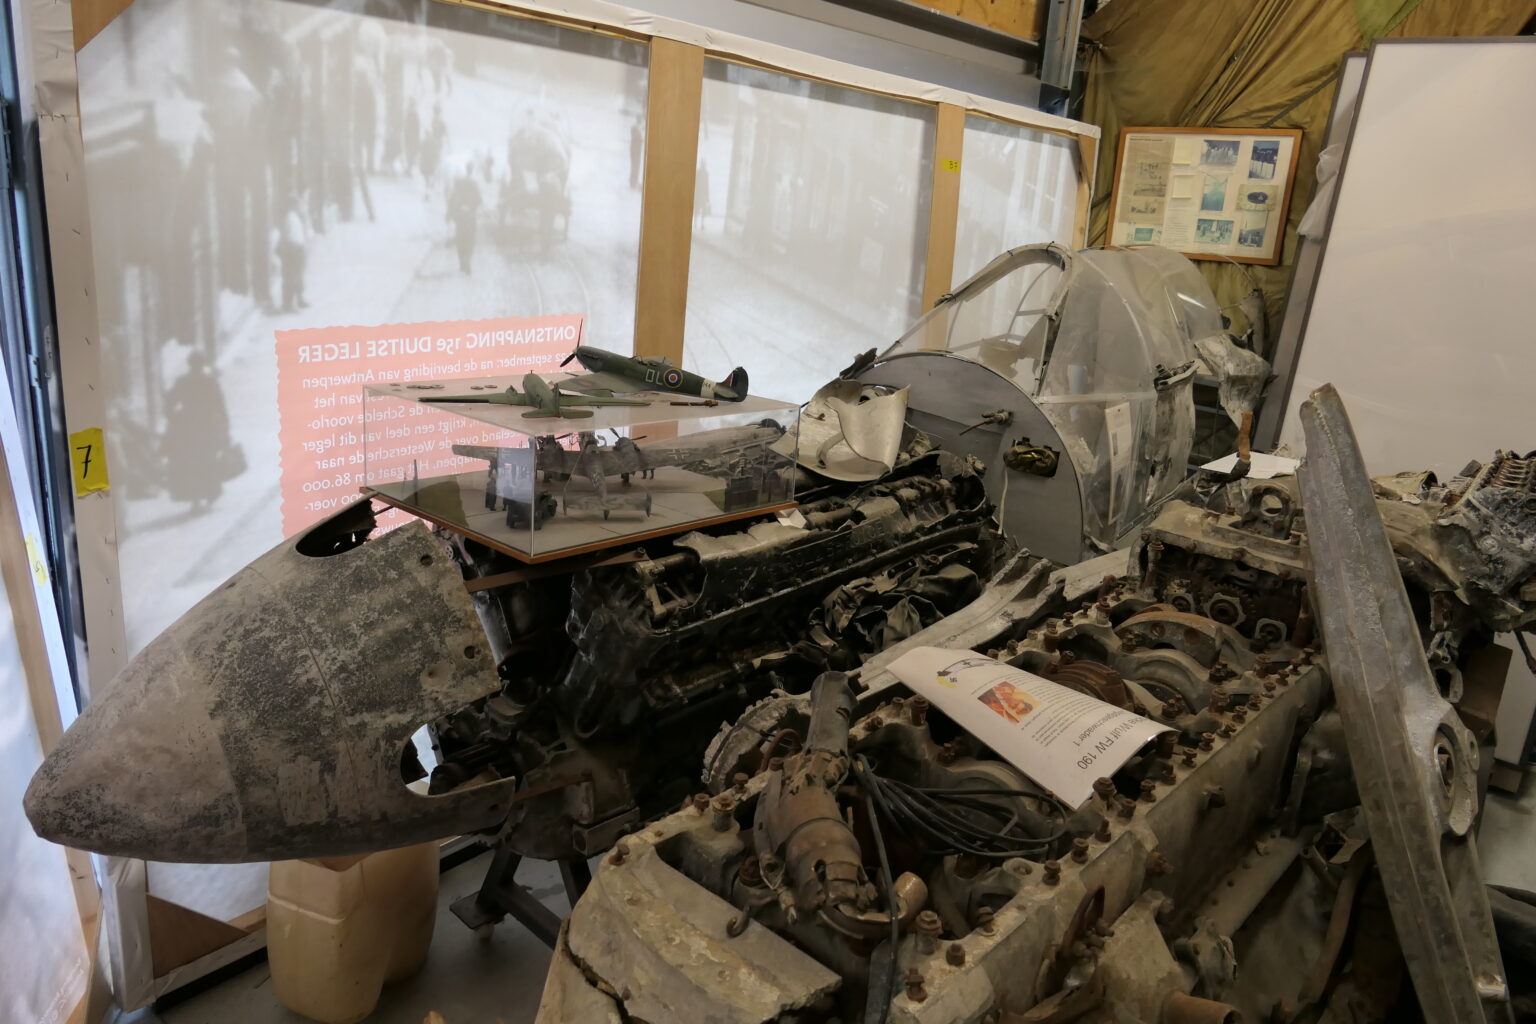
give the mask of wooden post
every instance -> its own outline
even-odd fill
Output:
[[[923,311],[930,310],[940,297],[949,292],[953,283],[957,220],[959,208],[960,173],[966,112],[963,107],[941,102],[937,107],[936,132],[930,200],[930,214],[923,286]]]
[[[665,356],[680,364],[682,358],[687,297],[703,73],[704,51],[698,46],[660,37],[651,39],[641,223],[638,262],[634,350],[637,355]]]
[[[74,32],[74,48],[78,51],[130,5],[133,0],[71,0],[70,9],[72,24]]]

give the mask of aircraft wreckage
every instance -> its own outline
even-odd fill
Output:
[[[90,851],[160,860],[243,861],[342,855],[479,832],[499,850],[484,889],[454,909],[477,926],[511,913],[556,945],[540,1021],[1050,1021],[1400,1020],[1407,1000],[1429,1022],[1510,1019],[1525,961],[1502,962],[1494,931],[1531,941],[1532,908],[1481,884],[1472,825],[1481,802],[1478,768],[1502,676],[1492,637],[1530,628],[1536,608],[1536,460],[1503,451],[1444,485],[1426,474],[1368,480],[1338,396],[1325,390],[1305,408],[1309,455],[1297,479],[1187,473],[1196,369],[1214,371],[1234,419],[1251,406],[1266,370],[1224,336],[1214,301],[1187,259],[1159,250],[1069,252],[1045,245],[1007,252],[940,304],[888,351],[859,360],[812,402],[785,442],[801,463],[796,524],[768,517],[640,541],[594,560],[528,568],[465,537],[418,523],[383,533],[365,500],[261,556],[158,637],[78,719],[32,781],[26,809],[40,835]],[[1065,694],[1123,741],[1114,756],[1031,765],[989,730],[1048,720]],[[576,906],[564,924],[511,883],[520,856],[561,860]],[[992,672],[980,725],[932,685]],[[434,757],[423,765],[411,737],[427,726]]]

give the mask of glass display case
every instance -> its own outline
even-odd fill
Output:
[[[364,387],[363,491],[404,511],[466,535],[521,560],[534,562],[793,507],[794,459],[771,449],[794,423],[796,405],[753,396],[734,403],[646,393],[619,398],[590,396],[558,390],[564,373],[382,384]]]

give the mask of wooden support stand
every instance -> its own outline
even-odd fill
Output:
[[[516,882],[514,876],[523,857],[506,850],[497,850],[479,891],[456,900],[450,907],[452,913],[468,927],[484,934],[507,916],[511,916],[552,949],[556,945],[562,921],[560,917],[546,907],[525,887]],[[573,857],[558,862],[563,883],[570,903],[574,906],[592,879],[585,858]]]

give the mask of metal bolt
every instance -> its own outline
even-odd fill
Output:
[[[1134,800],[1128,797],[1121,797],[1119,801],[1119,818],[1129,820],[1134,816],[1136,805]]]
[[[1088,842],[1086,838],[1080,837],[1075,837],[1072,842],[1072,847],[1071,856],[1073,861],[1077,863],[1085,863],[1088,858]]]
[[[1248,708],[1255,711],[1261,709],[1262,705],[1262,698],[1258,693],[1250,694],[1248,702]],[[1273,689],[1273,683],[1264,684],[1271,689]]]
[[[955,967],[959,967],[964,965],[966,961],[966,956],[964,948],[959,942],[952,942],[947,946],[945,957],[948,964]]]
[[[734,787],[738,795],[744,795],[747,784],[750,780],[750,776],[743,772],[734,773],[733,780]]]
[[[1059,861],[1053,859],[1043,862],[1043,882],[1047,885],[1055,885],[1059,883],[1061,867]]]
[[[1160,851],[1154,851],[1148,856],[1147,869],[1148,874],[1154,876],[1162,876],[1170,873],[1173,869],[1172,865]]]
[[[1158,566],[1164,551],[1164,544],[1158,540],[1152,540],[1146,544],[1147,563],[1141,584],[1145,590],[1156,590],[1159,581]]]
[[[1175,768],[1171,762],[1165,762],[1161,765],[1160,774],[1161,781],[1167,784],[1173,784],[1176,780]]]
[[[1133,652],[1139,650],[1142,645],[1142,637],[1137,633],[1131,632],[1120,638],[1122,652]]]
[[[908,969],[905,980],[906,984],[906,997],[913,1002],[921,1002],[926,1000],[927,996],[923,983],[923,975],[916,967]]]
[[[916,938],[918,951],[924,955],[931,955],[936,949],[938,939],[942,932],[942,923],[937,913],[931,910],[925,910],[917,915],[913,928]]]
[[[1182,753],[1182,762],[1185,767],[1194,767],[1196,760],[1198,750],[1194,747],[1184,747]]]
[[[756,855],[749,855],[742,860],[738,870],[738,879],[744,885],[754,887],[761,885],[763,880],[759,861]]]
[[[608,859],[608,863],[614,866],[618,866],[623,864],[627,858],[629,851],[627,842],[621,841],[615,845]]]
[[[1161,717],[1169,719],[1177,718],[1181,712],[1181,706],[1170,700],[1164,701],[1161,707]]]
[[[1203,751],[1212,751],[1216,735],[1210,732],[1203,732],[1200,738],[1199,749]]]
[[[1155,802],[1156,798],[1155,790],[1156,788],[1156,782],[1150,779],[1144,779],[1140,784],[1141,798],[1142,802]]]
[[[1174,754],[1177,738],[1177,734],[1173,732],[1165,732],[1160,734],[1158,738],[1156,751],[1159,757],[1168,758]]]
[[[1217,712],[1221,712],[1226,710],[1228,705],[1228,693],[1223,687],[1214,687],[1210,693],[1210,706],[1212,711]],[[1215,669],[1211,670],[1214,674]]]
[[[1218,735],[1222,738],[1230,738],[1235,732],[1231,723],[1223,723],[1218,730]]]
[[[1231,715],[1233,723],[1240,725],[1246,721],[1247,711],[1244,707],[1240,707],[1232,711]]]
[[[929,708],[929,702],[925,697],[915,696],[909,706],[909,718],[912,725],[919,726],[924,725]]]
[[[994,928],[993,924],[994,912],[991,907],[983,906],[978,909],[974,915],[975,929],[985,935],[993,935]]]
[[[1112,802],[1116,788],[1111,778],[1106,777],[1100,777],[1093,782],[1093,792],[1102,799],[1108,802]]]
[[[1093,836],[1097,841],[1106,843],[1110,841],[1111,833],[1108,818],[1101,819]]]
[[[1271,668],[1271,661],[1269,655],[1265,654],[1260,654],[1256,656],[1254,664],[1254,673],[1258,678],[1263,679],[1269,676]]]
[[[712,825],[715,831],[727,832],[734,822],[735,798],[729,793],[721,793],[712,802],[714,814]]]
[[[710,805],[710,797],[705,793],[698,793],[693,796],[691,802],[693,809],[702,814]]]
[[[784,758],[780,756],[774,756],[769,758],[767,767],[770,772],[781,771],[784,764]]]
[[[1057,650],[1059,642],[1059,631],[1055,620],[1050,620],[1046,625],[1041,640],[1042,647],[1048,653],[1053,653]]]

